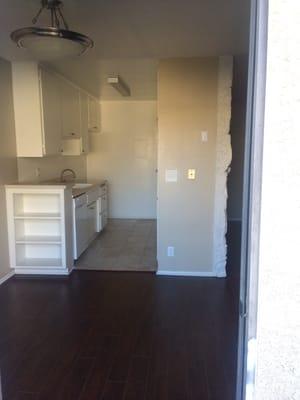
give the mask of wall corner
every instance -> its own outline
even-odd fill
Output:
[[[233,56],[221,56],[219,60],[218,85],[218,103],[217,126],[216,153],[216,172],[215,185],[214,208],[213,246],[213,266],[216,276],[222,278],[226,277],[227,245],[226,241],[227,223],[227,179],[232,158],[232,152],[230,136],[231,105],[232,91],[233,61]]]

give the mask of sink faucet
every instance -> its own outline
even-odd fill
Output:
[[[72,180],[75,180],[76,178],[76,172],[75,174],[74,170],[67,168],[68,169],[64,169],[61,173],[61,174],[60,178],[61,182],[65,182],[69,179],[66,179],[65,174],[66,173],[71,173],[66,175],[68,176],[72,174]]]

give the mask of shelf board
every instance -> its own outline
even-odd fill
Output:
[[[58,259],[50,258],[52,259],[41,258],[43,259],[37,258],[24,258],[26,259],[18,260],[16,264],[17,269],[18,268],[27,267],[49,267],[47,268],[55,267],[59,267],[63,268],[62,263],[62,259]]]
[[[18,214],[14,216],[14,219],[34,219],[49,220],[53,219],[58,220],[56,219],[61,219],[61,214],[59,213],[26,213],[22,214]]]
[[[60,244],[62,243],[61,236],[24,236],[16,239],[16,244]]]

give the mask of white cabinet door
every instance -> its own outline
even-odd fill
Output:
[[[43,157],[43,141],[42,125],[41,86],[41,78],[39,68],[36,63],[20,62],[12,62],[12,81],[13,91],[14,113],[17,153],[17,157]]]
[[[100,130],[100,104],[97,100],[92,97],[89,96],[88,107],[88,121],[89,131],[92,132],[99,132]]]
[[[60,81],[61,94],[62,104],[62,135],[64,138],[73,137],[81,137],[80,112],[80,93],[79,89],[78,89],[62,79]]]
[[[87,206],[87,238],[88,242],[89,242],[94,239],[95,236],[97,232],[97,202],[95,201]]]
[[[43,125],[43,155],[58,155],[61,151],[61,137],[62,133],[61,126],[61,102],[59,82],[58,78],[54,75],[42,69],[40,71],[40,80],[41,102]]]
[[[75,229],[74,258],[77,259],[87,247],[87,236],[88,232],[87,221],[87,209],[86,204],[81,204],[75,211],[74,227]]]
[[[101,205],[101,210],[102,212],[107,211],[108,206],[107,202],[108,204],[107,200],[107,196],[106,194],[102,196]]]
[[[103,228],[102,223],[102,209],[101,205],[102,197],[99,197],[97,201],[97,223],[96,228],[97,226],[97,232],[99,233],[101,232]]]
[[[81,91],[80,94],[80,105],[81,115],[80,113],[81,119],[81,133],[82,143],[81,141],[82,147],[81,152],[86,155],[89,151],[89,136],[88,115],[88,95],[85,93]]]
[[[106,228],[105,227],[107,224],[108,220],[108,216],[107,211],[104,211],[102,214],[102,228]]]

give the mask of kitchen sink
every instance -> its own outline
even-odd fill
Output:
[[[83,189],[93,186],[93,184],[87,183],[75,183],[72,187],[72,189]]]

